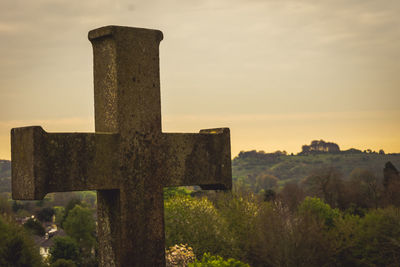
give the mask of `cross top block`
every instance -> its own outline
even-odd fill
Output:
[[[124,38],[128,35],[131,34],[137,35],[139,34],[143,34],[148,35],[152,32],[153,32],[155,39],[156,42],[159,42],[163,40],[163,35],[162,31],[149,29],[132,27],[127,27],[111,25],[89,31],[88,36],[88,38],[91,42],[95,39],[101,38],[109,36],[114,36],[114,38],[118,38],[118,35]]]
[[[12,185],[12,194],[14,199],[42,199],[47,193],[84,190],[97,190],[97,201],[99,253],[99,266],[165,266],[164,238],[163,188],[169,186],[198,185],[205,189],[232,189],[230,141],[230,133],[228,128],[202,130],[198,133],[162,133],[161,128],[161,113],[159,67],[159,44],[163,37],[160,31],[129,27],[107,26],[89,32],[88,36],[93,46],[94,65],[95,133],[47,133],[39,126],[17,128],[11,129]]]

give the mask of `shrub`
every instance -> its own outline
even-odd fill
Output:
[[[229,243],[229,246],[219,253],[223,257],[227,257],[236,258],[242,260],[247,260],[252,253],[252,250],[250,236],[257,235],[256,222],[258,215],[259,217],[260,210],[263,205],[256,197],[254,194],[244,195],[237,195],[229,193],[220,193],[215,201],[217,207],[220,214],[224,220],[225,224],[225,235]],[[268,206],[267,202],[264,206]]]
[[[13,222],[4,220],[0,215],[0,266],[8,267],[17,266],[34,266],[32,267],[42,266],[42,259],[39,254],[39,250],[35,246],[33,240],[29,237],[22,227],[15,225]]]
[[[45,234],[45,230],[41,223],[38,221],[32,218],[31,218],[26,221],[26,223],[22,226],[25,226],[23,227],[32,233],[32,234],[40,236],[44,236]]]
[[[360,219],[360,224],[358,230],[354,232],[357,243],[352,252],[354,256],[358,261],[360,263],[364,265],[375,266],[400,266],[400,208],[389,207],[389,208],[370,211],[364,218]]]
[[[187,244],[193,247],[194,253],[197,255],[201,255],[206,252],[210,252],[217,254],[229,247],[225,233],[225,223],[224,221],[212,203],[207,198],[195,199],[190,197],[178,196],[165,201],[165,224],[166,246],[170,247],[176,244]]]
[[[58,259],[70,260],[74,262],[78,262],[79,260],[79,247],[75,240],[68,236],[63,236],[65,237],[54,237],[54,244],[50,249],[50,256],[51,254],[50,260],[53,264],[60,260]]]
[[[196,261],[193,263],[191,263],[187,266],[192,267],[249,267],[251,266],[240,261],[230,258],[226,260],[219,256],[214,256],[208,253],[205,253],[202,258],[201,261]]]
[[[71,260],[62,259],[58,259],[58,260],[50,265],[50,267],[76,267],[76,264]]]
[[[339,218],[340,217],[340,213],[338,209],[332,209],[329,205],[324,203],[321,199],[313,197],[306,197],[304,201],[298,206],[299,215],[305,216],[309,215],[314,216],[314,217],[323,221],[327,227],[333,227],[335,219]]]

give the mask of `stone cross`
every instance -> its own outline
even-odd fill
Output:
[[[230,133],[228,128],[201,130],[199,134],[183,133],[162,133],[161,128],[160,83],[159,76],[159,44],[163,37],[162,32],[155,30],[114,26],[108,26],[90,31],[88,36],[93,46],[94,58],[95,133],[47,133],[39,126],[17,128],[11,129],[12,157],[12,198],[23,200],[42,199],[47,193],[86,190],[97,190],[97,199],[99,254],[99,266],[165,266],[165,245],[163,199],[163,187],[191,185],[200,185],[202,189],[231,189]]]

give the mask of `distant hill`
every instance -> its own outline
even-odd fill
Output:
[[[0,193],[7,192],[11,192],[11,161],[5,160],[0,160]]]
[[[368,170],[372,172],[379,177],[383,177],[383,169],[386,162],[390,161],[398,168],[400,168],[400,154],[385,154],[382,149],[379,153],[369,150],[363,151],[355,149],[350,149],[342,152],[337,144],[321,140],[311,142],[311,145],[304,145],[301,152],[296,155],[289,155],[284,151],[279,151],[272,153],[266,153],[262,151],[241,151],[238,156],[233,159],[232,164],[233,177],[234,181],[240,181],[247,184],[249,179],[254,179],[254,177],[264,174],[276,177],[281,185],[289,181],[299,181],[311,174],[314,170],[327,167],[334,167],[342,174],[344,179],[348,178],[352,171],[357,168]]]
[[[342,152],[337,144],[321,140],[312,142],[309,146],[304,145],[302,151],[296,155],[289,155],[284,151],[279,151],[272,153],[266,153],[262,151],[242,151],[232,161],[233,182],[241,181],[247,185],[249,179],[264,174],[276,177],[280,186],[289,181],[299,181],[308,176],[314,170],[325,167],[335,167],[343,176],[346,179],[354,169],[359,168],[369,170],[379,177],[383,176],[383,169],[386,162],[390,161],[398,169],[400,169],[400,153],[390,154],[385,154],[382,150],[378,153],[370,150],[365,151],[350,149]],[[0,193],[5,192],[11,192],[11,161],[5,160],[0,160]]]

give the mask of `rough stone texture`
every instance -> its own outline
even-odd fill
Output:
[[[231,179],[230,133],[228,128],[201,130],[199,134],[169,133],[161,133],[161,119],[159,65],[159,43],[163,37],[161,31],[144,29],[113,26],[107,26],[89,32],[89,39],[92,43],[94,52],[94,84],[96,133],[47,133],[39,126],[16,128],[11,130],[12,154],[12,191],[14,199],[41,199],[50,192],[81,190],[97,190],[98,204],[98,227],[100,266],[165,266],[164,246],[163,186],[199,185],[204,189],[231,189]]]

